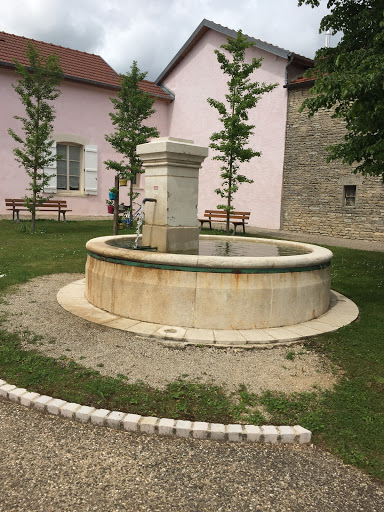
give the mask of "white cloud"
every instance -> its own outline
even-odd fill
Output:
[[[202,20],[206,18],[235,30],[242,29],[244,33],[309,57],[313,57],[316,49],[324,44],[324,35],[318,36],[319,22],[327,11],[324,1],[319,8],[313,9],[307,6],[297,7],[297,0],[201,0],[107,0],[99,2],[88,0],[13,0],[13,2],[0,2],[0,30],[101,55],[117,72],[126,72],[134,59],[138,61],[140,69],[149,71],[147,79],[155,79],[186,41]]]

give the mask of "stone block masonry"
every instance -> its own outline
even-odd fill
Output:
[[[286,426],[261,426],[234,424],[225,425],[205,422],[178,420],[166,418],[148,417],[103,409],[99,409],[74,403],[68,403],[63,400],[28,391],[24,388],[18,388],[14,385],[7,384],[5,380],[0,379],[0,397],[7,399],[28,407],[32,407],[46,413],[57,415],[83,423],[90,423],[100,426],[109,427],[115,429],[147,434],[154,434],[166,436],[174,436],[182,438],[208,439],[218,441],[243,442],[276,443],[288,444],[289,443],[306,444],[311,442],[311,432],[303,427],[296,425],[292,427]]]
[[[359,174],[353,174],[353,167],[344,164],[339,160],[327,163],[326,147],[341,141],[345,131],[344,123],[337,119],[332,119],[330,110],[322,110],[309,119],[307,113],[298,111],[302,103],[309,95],[310,86],[305,84],[289,90],[283,186],[282,211],[281,226],[283,230],[351,239],[384,242],[384,185],[380,177],[363,176]],[[346,205],[344,195],[348,186],[352,186],[356,194],[354,206]]]

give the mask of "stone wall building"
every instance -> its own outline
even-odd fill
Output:
[[[326,162],[326,146],[341,140],[345,129],[342,122],[331,117],[331,111],[321,110],[309,119],[306,112],[299,113],[299,107],[309,95],[312,81],[300,79],[287,86],[289,92],[283,186],[281,229],[290,231],[374,241],[384,241],[384,184],[381,177],[362,176],[361,174],[353,174],[353,168],[339,161]]]

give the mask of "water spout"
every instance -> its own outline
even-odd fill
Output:
[[[137,221],[136,236],[134,244],[134,248],[137,249],[138,245],[138,241],[141,233],[141,227],[143,223],[144,217],[144,212],[143,208],[142,208],[139,213]]]
[[[141,233],[141,229],[144,219],[144,204],[147,202],[157,202],[157,200],[153,198],[145,198],[142,202],[142,206],[138,216],[137,222],[136,237],[134,244],[134,248],[137,249],[138,245],[138,241]]]

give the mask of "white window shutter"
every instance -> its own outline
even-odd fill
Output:
[[[98,191],[98,150],[97,146],[93,145],[85,145],[85,182],[84,184],[85,194],[92,195],[97,195]]]
[[[57,193],[57,161],[55,160],[48,165],[50,166],[44,167],[43,172],[45,176],[49,176],[50,178],[48,183],[44,188],[44,192],[47,193]],[[51,147],[51,154],[52,156],[56,156],[56,142],[54,142]]]

